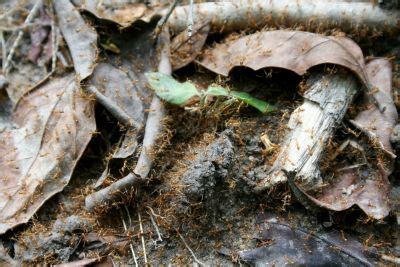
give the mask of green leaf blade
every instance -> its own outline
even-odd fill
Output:
[[[234,97],[257,109],[261,112],[264,113],[271,112],[276,110],[276,107],[264,101],[254,97],[249,94],[245,92],[231,91],[230,94]]]
[[[172,76],[164,74],[157,72],[149,72],[145,74],[150,86],[160,98],[172,104],[179,105],[183,105],[186,103],[192,98],[200,95],[196,88],[192,83],[188,82],[181,83],[175,80]]]

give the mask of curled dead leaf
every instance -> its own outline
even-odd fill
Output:
[[[17,105],[12,118],[13,128],[0,133],[0,163],[1,169],[0,178],[0,234],[20,224],[27,222],[46,200],[63,189],[68,183],[75,167],[96,128],[92,103],[84,98],[73,73],[62,77],[51,79],[22,98]]]
[[[305,74],[308,69],[314,66],[327,63],[339,65],[347,68],[351,70],[367,85],[369,84],[365,70],[365,64],[362,52],[358,45],[351,40],[345,37],[329,37],[308,32],[294,31],[278,30],[261,32],[245,36],[241,38],[218,45],[214,48],[209,49],[204,52],[203,57],[199,64],[208,69],[220,75],[227,76],[234,67],[245,66],[255,70],[270,67],[282,68],[290,70],[300,75]]]

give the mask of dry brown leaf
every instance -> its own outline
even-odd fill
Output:
[[[307,32],[279,30],[255,33],[223,44],[219,44],[214,48],[206,50],[202,59],[199,63],[206,68],[220,75],[227,76],[234,67],[241,66],[245,66],[257,70],[268,67],[284,68],[295,72],[300,75],[305,74],[308,69],[314,66],[327,63],[339,65],[354,71],[357,75],[365,84],[369,85],[365,70],[365,64],[362,52],[358,45],[351,40],[345,37],[329,37]]]
[[[68,45],[74,64],[75,71],[79,75],[79,79],[83,80],[92,74],[96,61],[98,52],[97,45],[97,32],[85,22],[79,13],[69,0],[54,0],[53,3],[58,19],[59,26]]]
[[[122,29],[126,28],[130,26],[135,22],[140,20],[144,22],[149,22],[156,16],[161,16],[157,14],[159,14],[163,8],[163,6],[157,6],[150,8],[149,6],[142,3],[116,3],[113,1],[107,3],[102,1],[100,4],[99,1],[88,0],[84,4],[80,4],[80,8],[85,11],[93,15],[99,19],[108,22],[115,23]]]
[[[357,115],[355,119],[351,121],[354,125],[365,132],[370,137],[376,141],[382,149],[392,157],[396,157],[390,143],[390,136],[398,118],[397,110],[394,103],[392,91],[392,69],[390,61],[383,59],[375,59],[368,63],[366,67],[366,71],[371,84],[376,92],[374,93],[376,101],[380,102],[380,106],[385,109],[381,113],[375,105],[369,105],[369,109],[361,112]]]
[[[323,188],[321,193],[316,197],[309,195],[297,185],[293,183],[299,190],[302,195],[313,203],[320,207],[336,211],[340,211],[345,210],[355,205],[359,206],[366,214],[376,219],[381,219],[385,217],[389,214],[390,210],[389,196],[391,187],[388,178],[393,170],[394,159],[390,142],[390,135],[397,120],[397,112],[392,98],[391,75],[391,65],[389,61],[382,59],[376,59],[367,64],[366,68],[371,84],[378,90],[375,94],[375,98],[380,106],[386,107],[385,111],[381,113],[374,105],[369,105],[369,109],[358,114],[355,120],[361,128],[371,132],[378,139],[379,147],[384,149],[390,156],[382,158],[381,153],[377,153],[378,157],[378,162],[368,162],[370,166],[378,165],[376,170],[370,168],[364,169],[352,168],[343,170],[330,184]],[[366,99],[367,104],[372,99]],[[370,94],[368,97],[373,98]]]
[[[210,30],[210,24],[208,21],[204,22],[198,21],[194,26],[193,33],[191,37],[189,37],[187,29],[176,36],[175,36],[171,42],[171,54],[170,59],[173,70],[179,69],[187,65],[193,61],[200,53],[206,41],[208,34]]]
[[[74,74],[69,74],[65,76],[49,80],[22,98],[17,105],[12,118],[13,128],[0,133],[0,234],[20,224],[27,222],[46,200],[63,189],[68,183],[75,167],[96,128],[92,103],[83,97]]]

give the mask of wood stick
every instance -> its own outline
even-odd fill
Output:
[[[89,211],[93,211],[97,208],[103,207],[107,209],[113,202],[117,201],[125,196],[133,186],[139,185],[143,183],[143,179],[131,173],[107,187],[98,191],[87,196],[85,200],[85,208]]]
[[[106,109],[122,124],[128,127],[133,127],[137,129],[141,129],[143,125],[137,122],[122,109],[116,104],[107,97],[105,96],[100,92],[93,86],[89,86],[84,89],[88,92],[88,93],[93,94],[97,101],[98,102]]]
[[[355,76],[348,73],[339,72],[335,74],[319,74],[311,76],[307,82],[309,87],[304,96],[304,103],[293,112],[288,123],[288,133],[276,161],[265,179],[258,184],[257,191],[266,189],[287,181],[287,177],[284,173],[295,173],[296,178],[301,178],[302,188],[317,188],[322,184],[322,180],[318,166],[319,161],[325,148],[325,145],[343,119],[347,109],[358,89],[359,85]]]
[[[143,147],[136,166],[134,172],[121,179],[107,187],[86,197],[85,202],[85,206],[87,210],[92,211],[99,207],[106,207],[123,197],[124,193],[133,187],[139,185],[145,181],[153,162],[152,152],[155,146],[155,144],[162,131],[162,122],[165,113],[163,104],[159,98],[154,94],[150,108],[151,110],[148,117],[145,130],[145,134],[143,142]],[[168,32],[168,28],[166,26],[162,34],[161,32],[160,38],[165,45],[162,50],[159,66],[159,71],[168,74],[172,73],[171,65],[169,59],[169,36],[163,34]],[[95,94],[97,100],[102,104],[107,100],[96,88],[89,86],[87,88],[89,92]],[[107,103],[108,108],[113,107],[109,110],[114,116],[124,114],[122,111],[118,110],[118,106]],[[119,120],[127,122],[130,120],[125,116],[120,116]]]
[[[363,29],[394,34],[399,31],[399,24],[400,12],[395,10],[391,11],[383,10],[369,2],[326,1],[292,0],[237,0],[233,1],[200,3],[194,5],[194,15],[198,20],[207,19],[211,20],[212,31],[217,32],[237,31],[239,30],[261,28],[268,26],[276,27],[279,26],[294,27],[303,26],[305,30],[311,31],[328,29],[339,28],[343,31],[350,31]],[[190,5],[180,6],[175,9],[167,23],[172,31],[176,33],[180,32],[186,29],[189,15],[190,15]]]
[[[143,142],[142,150],[135,168],[134,173],[143,178],[147,177],[153,164],[154,152],[155,145],[158,139],[162,132],[162,128],[163,120],[165,116],[165,108],[163,103],[157,95],[154,95],[150,106],[150,111],[148,115]],[[172,69],[169,58],[170,52],[169,37],[168,28],[166,27],[163,32],[160,36],[160,40],[164,45],[161,54],[158,69],[159,72],[170,75],[172,73]]]

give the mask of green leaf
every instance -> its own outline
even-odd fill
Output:
[[[145,73],[145,75],[148,80],[150,86],[160,98],[172,104],[181,105],[185,104],[191,98],[196,96],[200,96],[200,94],[192,83],[188,82],[181,83],[175,80],[172,76],[164,74],[157,72],[152,72],[148,73]]]
[[[271,112],[276,110],[276,107],[272,105],[271,105],[264,101],[254,97],[249,94],[245,92],[231,91],[230,94],[234,97],[241,100],[247,104],[252,106],[254,107],[263,113]]]
[[[256,108],[263,113],[270,112],[276,110],[276,107],[273,106],[262,100],[256,98],[245,92],[231,91],[223,87],[219,86],[209,86],[206,92],[205,93],[206,95],[223,96],[230,96],[240,100]]]
[[[264,101],[256,98],[245,92],[231,91],[228,89],[220,86],[212,85],[208,87],[207,91],[203,92],[197,91],[195,85],[189,82],[180,83],[171,76],[157,72],[145,73],[151,87],[159,97],[170,103],[178,105],[184,105],[190,98],[197,96],[224,96],[238,99],[249,105],[254,107],[263,113],[274,111],[276,108]]]

